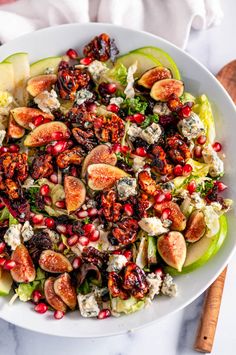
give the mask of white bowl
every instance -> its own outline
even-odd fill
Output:
[[[125,53],[136,48],[149,45],[160,47],[171,55],[177,63],[186,86],[186,90],[196,95],[207,94],[213,106],[219,138],[223,145],[227,157],[226,162],[226,176],[225,180],[229,187],[229,195],[236,201],[236,192],[234,183],[236,179],[236,166],[235,141],[236,124],[235,107],[229,96],[212,74],[203,66],[190,56],[178,48],[166,41],[153,35],[108,24],[73,24],[44,29],[16,39],[0,47],[0,61],[12,53],[25,51],[29,53],[31,63],[41,58],[62,54],[69,48],[82,48],[92,37],[106,31],[110,36],[114,37],[121,53]],[[235,248],[235,235],[236,225],[235,212],[233,211],[228,215],[229,227],[228,236],[223,246],[216,256],[204,266],[187,275],[176,277],[179,290],[178,296],[174,298],[160,297],[149,307],[137,313],[127,316],[122,316],[118,318],[109,318],[101,322],[95,319],[87,319],[81,318],[78,311],[69,314],[60,321],[54,321],[52,314],[40,315],[33,311],[33,306],[29,303],[15,302],[12,306],[8,306],[8,299],[0,298],[0,317],[16,325],[38,332],[60,336],[75,337],[98,337],[121,334],[154,322],[186,306],[202,293],[214,280],[226,265]]]

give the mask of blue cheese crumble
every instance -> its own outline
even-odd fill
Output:
[[[57,109],[60,107],[60,103],[57,97],[57,95],[56,91],[52,89],[50,92],[46,91],[44,91],[39,94],[34,98],[34,102],[37,104],[39,109],[46,113],[52,113],[50,112]]]
[[[168,232],[168,229],[164,227],[161,220],[157,217],[148,217],[146,218],[142,218],[138,223],[141,229],[148,233],[149,236],[155,236],[163,234]]]
[[[193,112],[192,112],[190,116],[190,117],[182,119],[178,124],[178,128],[181,134],[189,140],[191,140],[197,138],[197,137],[205,132],[204,126],[198,115]]]
[[[143,129],[135,124],[136,123],[134,123],[129,126],[127,133],[131,141],[133,141],[137,138],[139,137],[140,138],[147,142],[148,144],[152,144],[157,143],[162,133],[162,131],[160,125],[156,123],[152,123],[150,126],[145,129]]]
[[[212,177],[216,177],[224,173],[224,166],[223,162],[219,157],[210,144],[206,146],[205,146],[203,150],[202,151],[204,162],[210,165],[209,172],[210,176]]]
[[[22,225],[20,224],[14,224],[16,225],[11,225],[6,232],[4,236],[4,239],[8,246],[9,245],[13,251],[14,250],[15,250],[17,246],[21,244],[21,233]]]
[[[127,258],[123,255],[118,255],[112,254],[114,255],[110,255],[108,263],[108,266],[106,270],[109,272],[113,272],[111,271],[117,272],[121,271],[126,264],[127,262]]]
[[[99,309],[97,301],[94,294],[92,293],[91,293],[84,295],[80,294],[79,293],[77,297],[78,301],[79,309],[82,317],[88,318],[90,317],[94,317],[98,316],[99,312]]]
[[[76,103],[79,105],[81,105],[86,101],[92,98],[93,97],[93,93],[86,89],[82,89],[78,91],[77,90],[76,97]]]
[[[124,178],[119,179],[117,183],[117,190],[119,197],[121,200],[125,200],[131,196],[135,196],[137,193],[137,182],[135,178],[126,177],[122,177]]]

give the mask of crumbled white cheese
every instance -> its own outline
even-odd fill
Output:
[[[11,225],[6,232],[4,236],[4,239],[6,243],[10,246],[12,250],[15,250],[18,245],[21,244],[21,233],[22,225],[20,224],[14,224],[16,225]]]
[[[152,123],[150,126],[142,130],[141,129],[140,138],[141,138],[147,142],[148,144],[152,144],[157,143],[162,133],[162,131],[160,125],[156,123]]]
[[[138,223],[141,228],[142,229],[146,232],[147,232],[149,236],[155,236],[163,234],[168,232],[168,229],[164,227],[163,226],[162,221],[157,217],[148,217],[146,218],[142,218]]]
[[[139,156],[135,156],[133,160],[133,168],[134,172],[138,173],[139,171],[140,173],[141,169],[142,171],[145,164],[145,158]]]
[[[125,100],[121,97],[112,97],[110,100],[110,104],[114,104],[118,106],[119,108],[120,106],[123,102]]]
[[[44,74],[53,74],[54,72],[54,68],[52,67],[47,67],[44,72]]]
[[[97,301],[93,293],[91,293],[84,295],[80,294],[79,293],[77,297],[78,301],[79,309],[82,316],[87,318],[90,317],[94,317],[98,316],[99,312],[99,308],[97,302]]]
[[[202,153],[205,164],[206,163],[210,165],[209,172],[210,176],[215,177],[216,177],[223,173],[224,171],[224,165],[222,160],[218,157],[217,152],[216,153],[210,144],[203,148]]]
[[[50,92],[46,91],[44,91],[39,94],[34,98],[34,102],[37,104],[39,109],[46,113],[52,113],[50,112],[57,109],[60,107],[60,103],[57,97],[57,95],[56,91],[52,89]]]
[[[133,63],[128,69],[127,76],[127,85],[124,91],[124,93],[126,96],[126,98],[134,98],[135,94],[134,85],[135,80],[134,78],[134,74],[137,70],[137,62]]]
[[[47,235],[48,233],[50,240],[51,238],[52,243],[56,243],[55,244],[59,242],[61,238],[60,235],[61,234],[59,234],[55,231],[47,228],[43,230],[46,232],[47,232]]]
[[[21,232],[22,238],[23,236],[23,241],[26,242],[30,240],[34,234],[33,228],[30,224],[29,221],[26,221],[22,227]]]
[[[205,202],[204,199],[202,199],[200,195],[198,194],[200,193],[195,192],[191,194],[191,200],[193,201],[191,201],[194,206],[197,208],[195,209],[201,209],[205,206]]]
[[[138,127],[137,124],[134,123],[130,125],[127,131],[127,133],[131,141],[135,141],[136,138],[140,137],[140,135],[142,131],[141,127]]]
[[[157,296],[160,292],[160,291],[162,284],[162,280],[160,276],[160,275],[153,273],[149,273],[151,274],[148,274],[146,279],[148,283],[149,289],[149,295],[150,299],[153,299],[156,294]]]
[[[95,60],[88,66],[88,70],[92,76],[94,80],[99,80],[102,75],[109,70],[106,65],[101,62],[97,60]]]
[[[4,130],[0,130],[0,145],[1,147],[4,140],[6,133],[6,131]]]
[[[22,186],[23,187],[27,189],[33,186],[34,186],[34,179],[29,176],[24,182]]]
[[[219,231],[220,225],[219,220],[219,216],[211,205],[208,205],[204,207],[203,211],[207,228],[208,228],[207,237],[211,237],[215,235]]]
[[[167,115],[171,114],[171,110],[168,108],[167,103],[163,102],[159,103],[158,103],[154,105],[153,109],[153,113],[156,114],[161,115],[159,116],[163,115]]]
[[[172,297],[176,296],[177,292],[177,285],[173,282],[173,278],[168,274],[166,274],[163,280],[162,287],[161,286],[161,291],[163,294],[167,296]]]
[[[127,258],[123,255],[116,255],[114,254],[109,256],[108,266],[106,270],[109,272],[116,271],[114,272],[118,272],[121,271],[124,266],[125,266],[127,262]]]
[[[82,89],[76,92],[76,98],[75,100],[78,105],[81,105],[86,101],[92,98],[93,97],[93,93],[86,89]]]
[[[195,139],[196,137],[205,132],[204,127],[204,126],[198,115],[193,112],[192,112],[190,116],[190,117],[180,120],[178,124],[178,128],[182,135],[188,139],[189,140]]]
[[[137,193],[137,182],[135,178],[125,177],[123,177],[117,181],[117,189],[119,197],[121,200],[125,200],[129,197],[131,196],[135,196]]]

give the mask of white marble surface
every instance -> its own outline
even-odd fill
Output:
[[[108,338],[87,340],[59,338],[33,333],[14,326],[0,319],[0,355],[62,355],[66,354],[73,355],[77,354],[89,355],[93,354],[100,355],[137,355],[150,354],[173,355],[188,355],[197,354],[192,349],[202,304],[203,295],[194,302],[183,310],[167,318],[161,322],[138,331],[127,335]],[[223,22],[220,27],[214,28],[204,32],[192,32],[187,51],[210,69],[215,74],[226,63],[236,58],[234,21],[236,12],[236,4],[235,0],[224,1],[223,7],[225,15]],[[235,322],[236,278],[236,254],[229,265],[224,294],[215,340],[213,355],[231,355],[235,354],[236,345]]]

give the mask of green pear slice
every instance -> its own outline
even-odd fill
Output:
[[[4,270],[1,271],[0,286],[0,296],[7,296],[9,293],[10,292],[13,281],[13,280],[10,273],[8,271]]]
[[[34,76],[45,74],[45,72],[48,68],[50,70],[50,74],[54,74],[57,73],[59,63],[61,62],[62,58],[62,57],[57,56],[59,57],[51,57],[45,58],[35,62],[30,65],[30,75],[31,77]]]
[[[1,62],[3,63],[0,63],[0,91],[7,91],[11,93],[13,93],[15,85],[14,76],[14,72],[12,63],[5,62]]]

